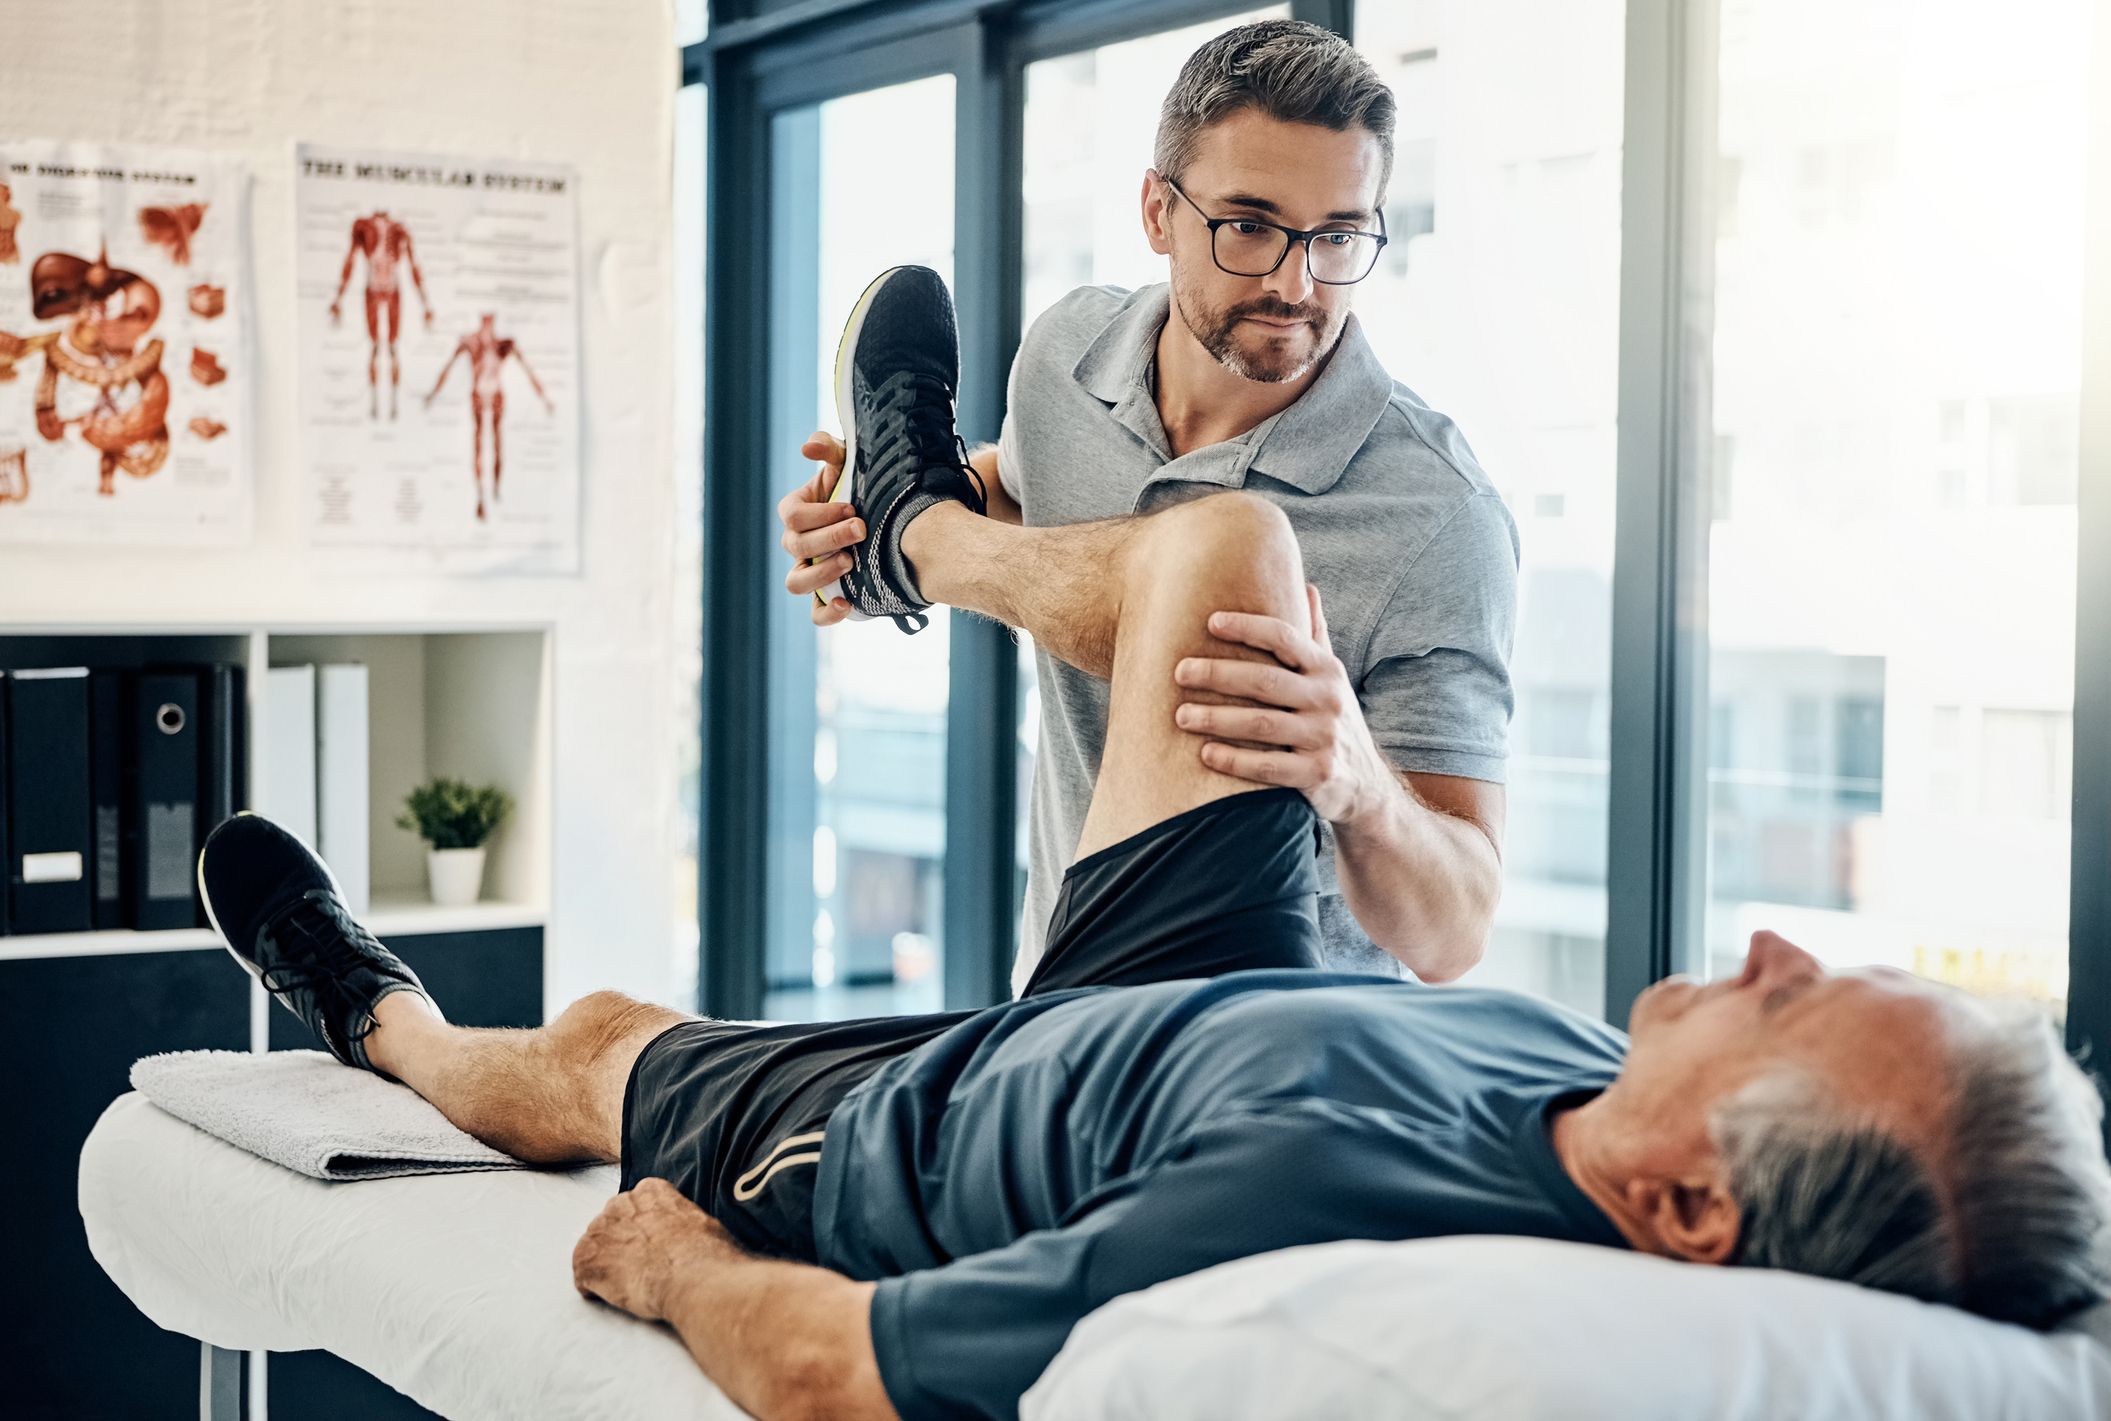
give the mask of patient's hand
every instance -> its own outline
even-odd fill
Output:
[[[631,1191],[613,1197],[576,1245],[573,1256],[575,1287],[587,1298],[600,1300],[646,1320],[666,1320],[674,1284],[685,1275],[728,1255],[744,1256],[725,1229],[665,1181],[649,1177]]]

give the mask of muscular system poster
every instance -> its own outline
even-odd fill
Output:
[[[578,304],[575,180],[570,169],[548,165],[301,145],[296,152],[297,288],[306,521],[311,544],[372,552],[389,564],[466,572],[572,572],[578,568]]]
[[[234,543],[247,540],[251,526],[252,355],[245,168],[228,155],[131,145],[0,140],[0,543]]]

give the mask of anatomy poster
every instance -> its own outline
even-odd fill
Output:
[[[0,542],[234,543],[248,540],[251,524],[251,355],[245,168],[234,157],[183,150],[107,144],[0,141]]]
[[[568,168],[506,161],[408,155],[303,145],[296,151],[297,287],[306,513],[311,544],[372,552],[391,565],[468,572],[572,572],[578,567],[578,297],[574,176]]]

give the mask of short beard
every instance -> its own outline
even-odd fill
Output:
[[[1315,303],[1288,304],[1270,295],[1211,312],[1193,297],[1176,278],[1171,287],[1175,312],[1206,351],[1225,368],[1245,379],[1261,383],[1284,383],[1301,379],[1332,351],[1348,315],[1346,306],[1331,313]],[[1239,322],[1250,317],[1308,322],[1316,335],[1309,356],[1293,364],[1268,345],[1258,353],[1240,348],[1236,335]]]

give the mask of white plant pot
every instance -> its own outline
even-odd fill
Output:
[[[428,870],[431,895],[436,905],[448,907],[472,906],[479,899],[486,852],[483,847],[463,849],[432,849],[428,851]]]

